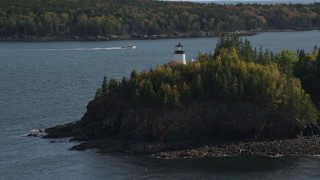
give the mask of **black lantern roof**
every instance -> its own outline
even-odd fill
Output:
[[[183,47],[183,44],[182,46],[179,40],[179,44],[175,46],[178,47]]]

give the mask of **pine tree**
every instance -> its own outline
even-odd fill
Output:
[[[318,53],[316,61],[316,68],[317,66],[316,71],[318,76],[317,76],[319,79],[320,75],[320,47],[318,50]]]
[[[222,96],[223,100],[229,100],[230,96],[229,83],[226,75],[224,73],[222,80],[222,85],[221,83],[222,91]]]
[[[130,78],[132,79],[137,78],[139,74],[137,70],[133,70],[131,73]]]
[[[102,93],[101,88],[98,88],[95,94],[95,99],[102,96]]]
[[[193,86],[192,84],[193,90],[193,94],[195,98],[195,99],[199,100],[202,99],[202,98],[204,94],[203,83],[202,78],[200,74],[198,74],[193,81]]]
[[[109,90],[108,85],[108,80],[106,76],[104,76],[103,81],[101,87],[101,91],[102,95],[106,95],[108,92],[108,88]]]
[[[243,82],[244,81],[240,80],[239,85],[238,92],[239,90],[238,95],[239,99],[241,99],[242,101],[244,94],[244,87]]]
[[[231,85],[230,88],[229,88],[232,95],[233,100],[236,101],[239,99],[238,91],[239,93],[238,86],[238,81],[235,75],[232,79]]]
[[[111,91],[118,88],[119,84],[118,81],[117,81],[114,79],[110,79],[108,86],[108,91]]]
[[[260,46],[259,50],[258,59],[257,63],[264,64],[264,55],[262,46]]]

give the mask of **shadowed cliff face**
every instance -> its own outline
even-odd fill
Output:
[[[78,149],[97,148],[105,152],[116,152],[120,151],[146,153],[152,153],[167,150],[179,149],[195,145],[195,142],[199,143],[216,142],[214,141],[255,140],[294,138],[303,134],[310,135],[317,132],[319,128],[316,124],[304,123],[292,115],[285,113],[276,112],[269,108],[261,107],[248,103],[242,103],[230,104],[215,102],[194,103],[182,108],[171,109],[169,108],[144,108],[134,109],[129,106],[126,99],[117,92],[112,92],[105,96],[96,99],[90,102],[87,107],[87,111],[80,121],[64,125],[46,129],[49,138],[66,137],[71,137],[75,140],[86,141],[82,144],[74,148]]]

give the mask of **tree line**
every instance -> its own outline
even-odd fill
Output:
[[[213,3],[169,2],[150,0],[125,0],[121,1],[111,0],[0,0],[0,36],[4,37],[17,36],[31,36],[35,37],[50,36],[98,36],[121,35],[131,35],[135,34],[144,35],[154,35],[174,33],[211,32],[226,32],[246,30],[247,31],[255,30],[286,29],[311,29],[320,27],[320,3],[308,4],[272,4],[266,5],[254,4],[221,5]]]
[[[294,113],[302,120],[309,120],[316,121],[319,117],[319,113],[309,94],[305,92],[304,88],[314,97],[319,92],[320,82],[316,77],[320,74],[320,52],[317,47],[311,54],[303,51],[293,52],[289,50],[283,50],[275,55],[267,50],[257,50],[252,47],[249,41],[240,39],[235,36],[223,36],[220,39],[213,54],[200,54],[197,61],[187,63],[187,65],[180,64],[176,65],[161,65],[141,72],[133,71],[129,79],[124,78],[119,82],[112,79],[109,81],[105,78],[101,87],[97,92],[96,98],[103,96],[114,90],[122,91],[133,107],[150,107],[179,108],[187,106],[191,103],[198,102],[216,101],[228,103],[243,102],[250,102],[260,106],[266,106],[278,111]],[[300,77],[301,82],[296,76]]]

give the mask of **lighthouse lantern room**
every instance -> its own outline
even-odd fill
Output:
[[[180,41],[178,45],[176,45],[176,48],[174,54],[174,61],[180,62],[184,64],[185,66],[186,64],[186,58],[185,53],[183,49],[183,47],[180,43]]]

